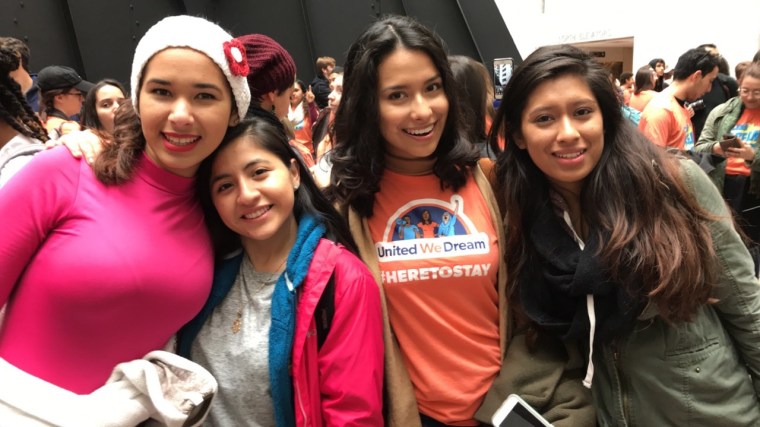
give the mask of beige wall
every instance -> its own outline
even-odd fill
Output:
[[[726,58],[733,74],[733,68],[738,62],[751,59],[760,46],[760,0],[722,0],[719,7],[709,7],[710,3],[695,2],[690,0],[639,0],[635,3],[613,2],[606,0],[495,0],[505,22],[522,56],[526,57],[537,47],[548,44],[567,43],[575,44],[584,42],[633,37],[633,61],[629,71],[644,65],[652,58],[663,57],[668,65],[674,66],[679,56],[688,49],[703,43],[715,43]]]
[[[604,52],[604,57],[597,57],[597,60],[601,62],[622,62],[622,72],[629,72],[636,73],[632,70],[633,64],[632,60],[633,54],[633,48],[623,47],[608,47],[604,48],[598,47],[587,47],[581,43],[576,45],[580,48],[592,52]]]

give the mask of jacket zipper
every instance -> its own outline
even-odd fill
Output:
[[[308,417],[304,408],[300,394],[300,390],[297,384],[294,381],[294,388],[299,409],[304,419],[304,425],[309,425],[308,418]]]
[[[630,424],[629,415],[629,398],[626,387],[625,388],[623,373],[621,367],[621,353],[619,349],[618,342],[616,339],[612,344],[612,353],[614,362],[619,384],[620,384],[621,399],[622,401],[623,416],[626,424]]]

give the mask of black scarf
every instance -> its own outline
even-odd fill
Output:
[[[597,235],[592,229],[582,251],[570,234],[562,220],[554,211],[551,203],[547,201],[536,214],[529,235],[533,251],[519,278],[519,291],[520,301],[527,316],[537,323],[540,328],[568,340],[588,337],[590,327],[586,305],[586,295],[593,294],[597,322],[595,339],[606,342],[631,330],[636,319],[643,309],[643,299],[634,299],[623,285],[613,281],[595,254],[599,246]]]

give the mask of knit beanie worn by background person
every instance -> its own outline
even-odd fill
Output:
[[[247,77],[252,99],[259,99],[265,94],[273,91],[277,91],[295,82],[296,68],[293,58],[279,43],[267,36],[260,34],[249,34],[237,38],[244,46],[250,70]]]
[[[202,18],[185,15],[166,17],[154,25],[148,30],[137,45],[132,65],[131,82],[131,96],[134,107],[139,116],[138,94],[140,89],[139,85],[145,65],[157,53],[168,48],[189,48],[204,54],[220,67],[228,82],[236,104],[238,117],[243,120],[250,104],[251,95],[246,79],[249,69],[244,46],[219,26]]]

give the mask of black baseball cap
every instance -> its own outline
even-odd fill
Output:
[[[57,89],[64,89],[75,88],[86,94],[94,85],[93,83],[83,80],[75,70],[69,67],[53,65],[43,68],[38,74],[37,84],[41,91],[45,91]]]

